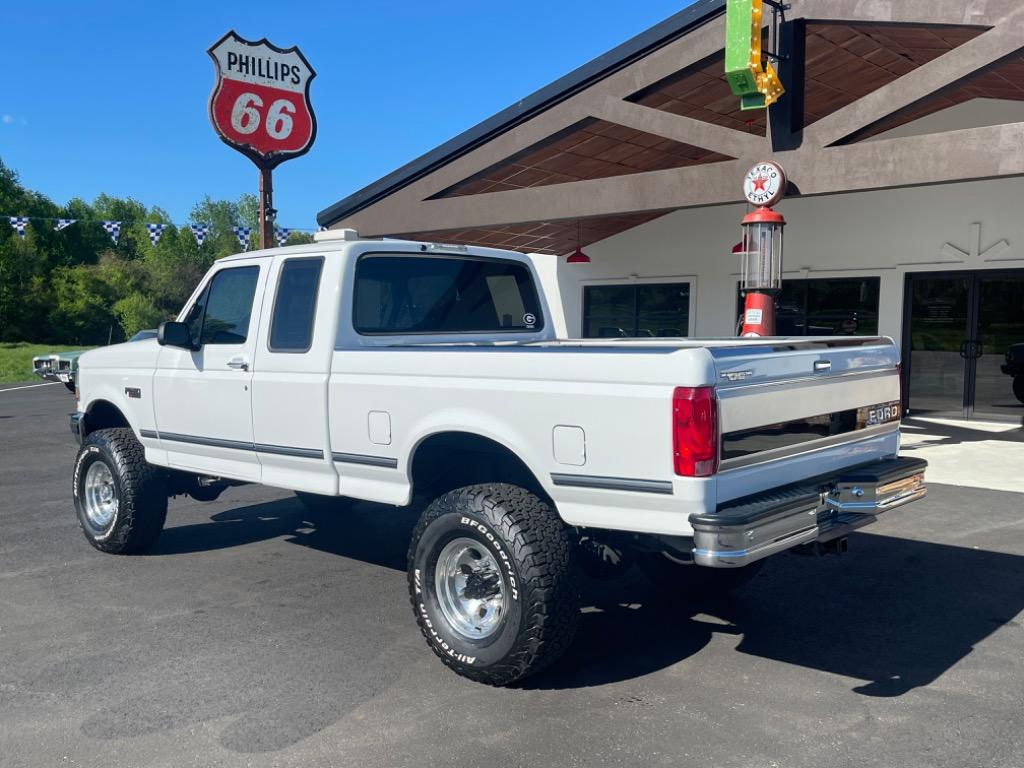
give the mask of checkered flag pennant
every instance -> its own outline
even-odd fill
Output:
[[[111,238],[113,243],[116,245],[119,237],[121,225],[121,221],[107,221],[105,220],[100,222],[101,225]]]
[[[147,223],[146,228],[149,238],[153,247],[156,247],[161,236],[167,225],[162,223]]]
[[[276,240],[279,246],[284,246],[286,242],[291,231],[290,229],[281,227],[275,227],[275,234]]]
[[[78,220],[72,219],[57,218],[54,227],[55,231],[60,231],[75,223]]]
[[[232,229],[244,251],[248,251],[249,247],[251,228],[242,226],[236,226]]]
[[[196,239],[197,243],[200,247],[203,245],[204,241],[210,230],[210,224],[204,223],[199,223],[190,225],[191,230]]]
[[[17,217],[11,216],[9,219],[10,224],[16,231],[19,238],[25,239],[26,235],[26,226],[29,222],[29,217]]]

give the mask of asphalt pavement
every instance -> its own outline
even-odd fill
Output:
[[[579,638],[560,664],[515,689],[492,689],[457,678],[437,661],[418,633],[407,598],[403,559],[416,512],[363,503],[346,513],[311,514],[285,492],[253,487],[231,489],[215,503],[173,499],[167,527],[154,552],[122,558],[95,552],[82,537],[72,510],[70,478],[75,449],[66,421],[74,398],[61,385],[0,392],[0,768],[79,766],[202,766],[460,766],[567,766],[864,767],[1024,767],[1024,494],[936,485],[928,498],[851,537],[849,554],[829,558],[775,557],[744,591],[722,602],[673,603],[660,598],[636,573],[612,583],[587,582]]]

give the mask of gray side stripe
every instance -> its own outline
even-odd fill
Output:
[[[552,473],[551,478],[553,483],[557,486],[563,486],[610,490],[616,490],[673,495],[673,486],[671,481],[665,481],[582,475]]]
[[[240,441],[206,437],[185,435],[176,433],[162,432],[158,432],[158,437],[163,440],[208,446],[250,451],[254,450],[253,444]]]
[[[265,444],[255,444],[255,450],[258,452],[306,458],[319,459],[324,459],[324,452],[318,449],[298,448]]]
[[[398,460],[394,458],[357,454],[342,453],[334,452],[332,456],[334,462],[355,464],[393,468],[397,468],[398,464]]]
[[[322,450],[317,449],[299,448],[266,444],[255,444],[245,442],[165,432],[161,433],[153,430],[140,430],[141,436],[145,438],[154,438],[169,441],[239,450],[314,459],[323,459],[324,455]]]

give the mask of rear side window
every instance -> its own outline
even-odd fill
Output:
[[[204,291],[187,320],[192,325],[196,319],[193,315],[202,301],[202,314],[200,344],[244,344],[248,334],[254,296],[260,268],[255,265],[221,270],[214,275],[208,289]]]
[[[269,348],[274,352],[307,352],[311,345],[319,282],[323,264],[323,257],[310,258],[293,258],[284,262],[280,271],[271,324]]]
[[[529,269],[519,262],[452,256],[411,256],[376,254],[362,257],[357,264],[354,291],[354,327],[360,334],[406,334],[532,332],[544,327],[537,295]]]

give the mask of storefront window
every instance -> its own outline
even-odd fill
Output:
[[[878,333],[878,320],[880,277],[815,279],[803,280],[784,280],[781,292],[776,302],[776,334],[782,336],[874,335]],[[743,298],[741,293],[738,298],[737,318],[742,314]]]
[[[583,336],[593,338],[630,337],[684,337],[688,335],[690,283],[660,283],[652,284],[585,286]]]

